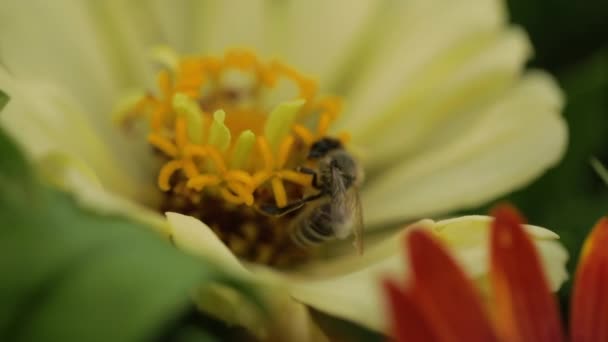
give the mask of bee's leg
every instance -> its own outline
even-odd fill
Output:
[[[262,204],[257,208],[263,213],[270,216],[281,216],[301,208],[306,203],[317,199],[323,196],[325,194],[321,192],[317,194],[308,196],[301,199],[295,201],[283,207],[279,207],[274,204]]]
[[[299,167],[295,170],[300,173],[312,175],[312,186],[317,189],[319,189],[321,188],[321,184],[320,186],[317,173],[315,170],[305,167]]]
[[[258,208],[262,213],[271,216],[281,216],[298,209],[302,207],[305,204],[299,200],[294,202],[283,207],[279,207],[274,204],[261,204]]]

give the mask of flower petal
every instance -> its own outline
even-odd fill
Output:
[[[104,52],[105,62],[109,64],[114,72],[113,76],[118,82],[119,90],[134,87],[141,88],[152,85],[153,79],[153,71],[149,62],[150,47],[162,44],[159,32],[155,25],[157,21],[149,9],[149,1],[104,1],[87,3],[87,12],[90,16],[89,20],[94,24],[98,44],[105,48]]]
[[[492,198],[522,186],[559,160],[564,151],[567,133],[566,125],[558,113],[562,105],[560,93],[555,84],[548,76],[540,73],[532,73],[527,76],[500,101],[483,110],[483,115],[471,125],[462,129],[457,138],[416,155],[406,160],[365,185],[362,190],[362,199],[367,225],[379,226],[383,223],[443,213],[450,211],[479,205]],[[394,189],[402,189],[399,193]]]
[[[304,305],[294,300],[285,293],[285,296],[279,296],[279,299],[275,298],[273,310],[277,314],[273,323],[273,333],[271,337],[266,339],[268,341],[284,341],[307,342],[311,341],[320,342],[329,342],[330,340],[312,318],[308,308]],[[277,297],[277,292],[272,293],[268,292],[269,296]]]
[[[131,87],[140,87],[151,80],[150,65],[145,57],[148,52],[146,47],[161,44],[161,35],[154,25],[153,11],[148,10],[149,4],[143,1],[131,2],[112,1],[96,2],[84,2],[69,0],[59,0],[51,4],[37,0],[29,2],[26,7],[18,1],[3,1],[3,13],[11,13],[2,17],[3,28],[0,34],[0,39],[3,43],[0,58],[13,74],[20,79],[31,79],[44,80],[62,85],[69,89],[93,112],[100,118],[107,113],[122,91]]]
[[[187,252],[207,258],[214,261],[232,271],[242,274],[250,274],[236,257],[208,226],[196,218],[178,213],[168,212],[166,215],[171,227],[170,235],[172,240],[177,247]]]
[[[415,301],[423,315],[440,341],[497,341],[488,317],[482,305],[481,298],[472,283],[443,246],[426,232],[413,230],[409,235],[407,241],[412,270],[412,280],[413,284],[407,291]]]
[[[25,149],[30,158],[39,160],[52,153],[64,154],[82,161],[89,168],[95,171],[104,187],[115,193],[145,204],[152,204],[157,196],[157,191],[153,187],[153,174],[144,172],[146,159],[130,153],[128,148],[114,149],[97,129],[96,125],[87,116],[79,104],[63,88],[47,82],[26,82],[13,79],[0,71],[0,87],[8,90],[11,100],[0,118],[0,122],[5,129],[16,138]]]
[[[348,82],[342,80],[340,88],[347,92],[350,105],[343,118],[343,129],[355,130],[354,137],[360,137],[359,129],[366,129],[370,122],[379,123],[384,121],[384,113],[398,102],[402,102],[407,97],[430,101],[435,100],[435,90],[470,62],[496,40],[504,22],[504,14],[501,4],[497,1],[460,0],[451,2],[439,1],[419,1],[393,2],[384,13],[379,13],[381,20],[377,22],[376,37],[381,36],[368,47],[369,53],[363,54],[364,62],[356,63],[357,71],[351,70]],[[415,105],[403,103],[401,117],[405,116]],[[522,65],[524,57],[518,49],[509,54],[519,56],[517,63]]]
[[[353,143],[366,145],[373,140],[374,150],[365,155],[366,166],[372,170],[393,164],[394,157],[403,157],[443,144],[448,143],[462,132],[462,128],[475,123],[485,113],[479,109],[499,99],[515,82],[520,76],[524,61],[530,50],[527,38],[521,30],[511,29],[485,44],[474,54],[458,59],[459,63],[454,63],[453,58],[447,60],[454,65],[453,69],[436,77],[433,70],[419,71],[421,79],[410,89],[405,89],[391,101],[387,107],[378,107],[376,116],[363,120],[364,126],[352,129]],[[428,76],[433,81],[425,81]],[[353,124],[349,119],[349,126]]]
[[[488,243],[492,218],[485,216],[467,216],[459,218],[450,219],[437,222],[435,230],[440,238],[449,246],[468,274],[483,282],[489,271],[487,261],[489,257]],[[524,225],[525,230],[532,239],[541,259],[542,264],[549,279],[552,291],[557,291],[563,283],[567,280],[568,276],[565,265],[568,259],[567,251],[558,241],[558,235],[544,228],[530,225]]]
[[[236,324],[247,328],[261,339],[267,340],[271,337],[276,337],[276,340],[303,341],[325,341],[326,338],[313,321],[306,307],[300,303],[294,301],[290,296],[287,288],[281,278],[277,278],[275,273],[263,266],[252,267],[252,271],[244,267],[240,262],[207,225],[194,217],[168,212],[167,217],[171,226],[170,237],[176,246],[185,251],[215,262],[238,276],[246,277],[250,281],[257,286],[256,290],[262,297],[271,315],[270,322],[254,307],[238,293],[232,289],[212,284],[203,284],[196,294],[196,303],[200,309],[215,317],[231,324]]]
[[[335,0],[331,1],[317,0],[291,1],[280,4],[274,4],[275,9],[272,13],[277,22],[275,36],[278,42],[276,46],[277,52],[291,64],[304,72],[320,78],[322,87],[328,88],[332,78],[336,77],[335,73],[346,72],[343,67],[351,68],[345,60],[354,53],[358,59],[361,55],[359,46],[370,40],[377,40],[377,36],[369,35],[374,28],[370,21],[377,11],[377,7],[381,7],[380,2],[366,1]]]
[[[389,315],[391,321],[392,333],[393,337],[399,342],[416,341],[427,341],[429,342],[440,341],[435,335],[434,330],[424,316],[419,307],[411,297],[411,295],[401,290],[398,284],[392,281],[385,281],[384,286],[387,298],[387,306],[390,312]]]
[[[255,281],[250,272],[244,268],[240,262],[207,225],[193,217],[176,213],[168,212],[166,216],[170,225],[169,237],[178,248],[188,253],[199,256],[216,263],[236,276],[244,277],[251,281]],[[254,307],[239,293],[231,288],[216,284],[202,284],[195,294],[194,299],[200,310],[216,318],[231,324],[235,324],[246,328],[258,337],[264,337],[267,332],[263,327],[265,322],[258,310]],[[277,291],[276,296],[280,298],[281,293]]]
[[[506,340],[527,342],[558,341],[563,341],[563,334],[556,301],[551,292],[537,253],[531,241],[522,228],[522,219],[512,207],[503,206],[492,211],[495,218],[491,235],[491,267],[490,276],[495,306],[495,322],[500,333]]]
[[[105,52],[87,10],[86,3],[77,1],[58,1],[51,3],[37,0],[29,2],[26,7],[21,1],[8,0],[3,2],[2,29],[0,33],[2,44],[0,58],[14,76],[23,79],[42,79],[64,85],[72,90],[94,108],[102,107],[110,103],[110,99],[115,96],[116,76],[105,58]]]
[[[582,250],[577,269],[571,302],[571,341],[579,342],[603,341],[608,340],[608,248],[608,218],[602,218],[596,225],[586,240]]]
[[[189,14],[186,18],[188,25],[185,33],[189,35],[190,40],[188,46],[188,53],[199,53],[203,51],[207,54],[222,54],[226,49],[236,47],[255,47],[258,52],[265,52],[269,50],[268,46],[270,42],[265,40],[264,34],[273,32],[268,30],[273,22],[273,17],[266,17],[265,11],[267,6],[280,6],[275,3],[262,0],[241,1],[235,0],[225,1],[192,1]]]
[[[370,245],[363,256],[357,256],[352,249],[348,255],[336,260],[327,260],[299,271],[295,274],[283,275],[291,285],[292,296],[296,299],[326,313],[356,322],[374,330],[384,331],[386,322],[383,310],[379,279],[392,275],[401,279],[410,267],[400,255],[402,247],[401,241],[410,228],[406,227],[385,240]],[[436,237],[443,241],[470,278],[476,279],[478,286],[484,286],[487,281],[488,240],[490,217],[466,216],[458,218],[436,222],[425,220],[413,225],[424,227],[435,232]],[[542,254],[546,272],[553,273],[554,285],[557,289],[565,279],[565,250],[555,240],[555,234],[539,227],[530,227],[528,230]]]

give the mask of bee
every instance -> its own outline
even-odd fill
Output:
[[[278,207],[274,205],[261,205],[260,210],[268,215],[280,216],[305,207],[296,216],[289,228],[290,237],[295,244],[303,248],[309,248],[331,240],[342,239],[354,234],[354,246],[360,255],[363,251],[363,219],[361,205],[357,188],[362,181],[363,173],[358,163],[344,148],[340,140],[324,137],[312,144],[308,154],[308,159],[317,161],[318,170],[303,167],[299,167],[297,171],[312,175],[312,186],[317,189],[318,193],[304,197],[284,207]]]

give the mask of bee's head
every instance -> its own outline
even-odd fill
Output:
[[[323,157],[329,152],[333,150],[343,148],[342,144],[339,140],[331,138],[325,137],[313,143],[309,151],[308,155],[308,159],[318,159]]]

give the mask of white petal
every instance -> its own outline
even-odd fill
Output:
[[[489,228],[492,218],[485,216],[467,216],[458,218],[440,221],[434,228],[440,238],[449,245],[467,272],[474,278],[484,278],[488,271],[488,262],[489,258],[487,245],[489,236]],[[559,236],[553,232],[541,227],[526,224],[526,230],[532,238],[539,252],[544,266],[550,279],[551,286],[555,291],[568,278],[565,266],[568,256],[564,247],[557,242]]]
[[[266,3],[262,0],[241,1],[237,0],[227,0],[223,1],[192,1],[191,16],[186,20],[189,20],[190,28],[188,33],[191,37],[188,52],[221,55],[229,48],[240,47],[253,48],[258,51],[266,51],[268,42],[264,40],[271,21],[265,12],[267,6],[275,5],[274,1]]]
[[[209,227],[199,220],[193,217],[176,213],[169,212],[165,214],[171,226],[171,238],[177,247],[187,252],[201,256],[214,261],[232,271],[245,275],[249,273],[228,248]]]
[[[110,101],[115,95],[117,83],[114,72],[106,59],[105,51],[87,10],[85,2],[60,0],[51,2],[40,0],[33,0],[25,4],[20,1],[9,0],[3,2],[0,36],[2,47],[0,51],[0,59],[13,75],[21,79],[46,79],[63,85],[70,89],[95,110],[105,106],[109,112]]]
[[[283,299],[275,298],[275,303],[273,309],[277,317],[273,324],[276,330],[274,338],[268,340],[285,341],[295,341],[306,342],[313,341],[318,342],[330,341],[317,324],[313,320],[308,308],[303,304],[294,300],[288,296]]]
[[[143,171],[144,159],[137,155],[127,153],[129,149],[112,149],[82,108],[64,89],[49,83],[41,82],[24,82],[12,79],[0,71],[0,88],[7,89],[11,99],[0,117],[0,123],[24,147],[27,154],[34,159],[40,159],[51,153],[61,153],[80,160],[95,172],[104,186],[113,192],[146,204],[154,203],[156,191],[153,187],[154,182],[152,173]]]
[[[383,28],[377,34],[374,41],[375,46],[368,47],[373,51],[364,55],[365,61],[354,65],[358,67],[350,72],[350,80],[339,87],[348,90],[348,107],[343,118],[343,128],[351,129],[365,126],[365,122],[369,119],[376,118],[405,94],[425,89],[433,88],[432,84],[440,84],[444,76],[481,50],[497,36],[504,21],[504,14],[499,1],[411,1],[395,2],[396,6],[383,16],[379,24]]]
[[[87,10],[91,14],[89,18],[94,25],[100,45],[104,47],[103,56],[114,72],[114,76],[118,83],[118,90],[129,89],[133,87],[142,88],[151,86],[154,74],[151,63],[149,63],[149,52],[152,47],[164,43],[157,24],[157,19],[151,10],[149,1],[131,1],[107,0],[89,2]]]
[[[132,20],[117,19],[112,22],[95,20],[94,15],[103,15],[89,7],[89,2],[66,0],[55,1],[51,4],[42,0],[32,0],[25,5],[18,1],[10,0],[3,4],[2,29],[0,33],[0,61],[4,67],[0,74],[0,88],[11,88],[12,108],[17,104],[27,106],[27,116],[33,111],[46,112],[45,117],[54,111],[52,127],[65,135],[63,140],[79,132],[64,134],[85,120],[89,127],[81,134],[87,136],[90,131],[93,140],[97,140],[106,147],[119,162],[115,167],[137,175],[136,180],[149,181],[152,175],[142,176],[139,168],[150,164],[149,147],[125,138],[111,122],[111,112],[124,88],[136,84],[143,87],[143,67],[148,65],[146,60],[138,60],[146,52],[138,38],[139,31],[128,25]],[[120,47],[104,38],[103,30],[114,31],[121,35],[121,43],[128,45],[129,49],[119,53]],[[70,102],[70,113],[62,114],[57,108],[57,101]],[[26,123],[31,120],[35,125],[41,122],[27,117],[10,119]],[[77,124],[72,124],[74,111],[78,111]],[[53,102],[52,108],[45,108],[44,101]],[[130,16],[133,11],[125,11],[119,15]],[[61,100],[48,98],[61,96]],[[47,142],[51,146],[55,146],[55,142]],[[131,185],[120,188],[131,189]],[[135,72],[126,72],[125,68]],[[33,89],[27,89],[33,84]],[[45,133],[39,135],[44,138]]]
[[[457,139],[442,144],[402,162],[365,185],[361,196],[368,225],[377,225],[381,223],[439,214],[454,210],[472,207],[525,185],[559,160],[565,148],[567,137],[566,125],[559,114],[562,104],[561,92],[547,75],[539,73],[530,73],[500,101],[480,110],[484,114],[471,125],[463,128]]]
[[[529,44],[525,35],[521,30],[514,29],[505,32],[488,42],[479,45],[479,49],[457,58],[442,57],[452,68],[437,66],[419,71],[420,79],[389,102],[387,106],[378,107],[374,117],[367,119],[365,125],[351,130],[353,135],[353,143],[365,146],[371,146],[368,154],[364,156],[366,168],[373,170],[390,165],[396,160],[402,160],[415,153],[420,155],[429,144],[438,145],[457,138],[463,130],[458,128],[474,124],[483,113],[478,110],[487,104],[499,100],[520,76],[523,63],[530,51]]]
[[[332,76],[342,68],[344,61],[360,43],[360,39],[368,39],[365,32],[370,30],[369,23],[381,3],[367,0],[361,1],[339,0],[326,1],[322,0],[308,0],[306,1],[290,1],[283,4],[283,8],[276,9],[272,13],[279,22],[277,24],[280,42],[277,48],[286,63],[293,65],[305,73],[321,79],[321,84],[327,86]]]
[[[308,271],[319,276],[341,273],[340,267],[350,272],[344,275],[317,280],[291,279],[292,295],[298,300],[326,313],[358,323],[375,330],[385,331],[387,321],[384,315],[383,299],[380,285],[382,279],[389,276],[398,279],[405,279],[408,269],[403,242],[404,230],[385,241],[369,248],[368,252],[373,255],[358,263],[354,256],[328,264]],[[484,285],[483,279],[487,273],[487,243],[489,217],[469,216],[434,223],[424,220],[423,225],[428,229],[432,229],[454,254],[459,262],[473,279],[477,279],[480,287]],[[565,279],[565,263],[567,254],[564,248],[556,242],[555,235],[542,228],[528,226],[527,230],[532,236],[541,256],[553,288],[558,289]]]
[[[189,46],[192,39],[191,22],[184,19],[193,16],[192,11],[192,1],[179,1],[154,0],[149,2],[151,8],[150,10],[157,19],[156,25],[158,25],[158,29],[162,32],[163,40],[166,40],[168,46],[179,52],[185,52],[190,50]]]
[[[265,340],[274,337],[278,340],[301,341],[323,341],[327,339],[312,320],[306,307],[292,299],[283,281],[273,272],[262,266],[255,267],[253,272],[248,271],[225,245],[217,237],[209,227],[195,218],[188,216],[170,212],[166,214],[171,226],[170,236],[175,245],[182,250],[215,262],[224,269],[244,278],[252,282],[270,312],[270,321],[266,321],[257,309],[240,294],[232,289],[215,284],[203,284],[196,294],[196,302],[200,309],[230,324],[236,324],[247,328],[257,336]]]

